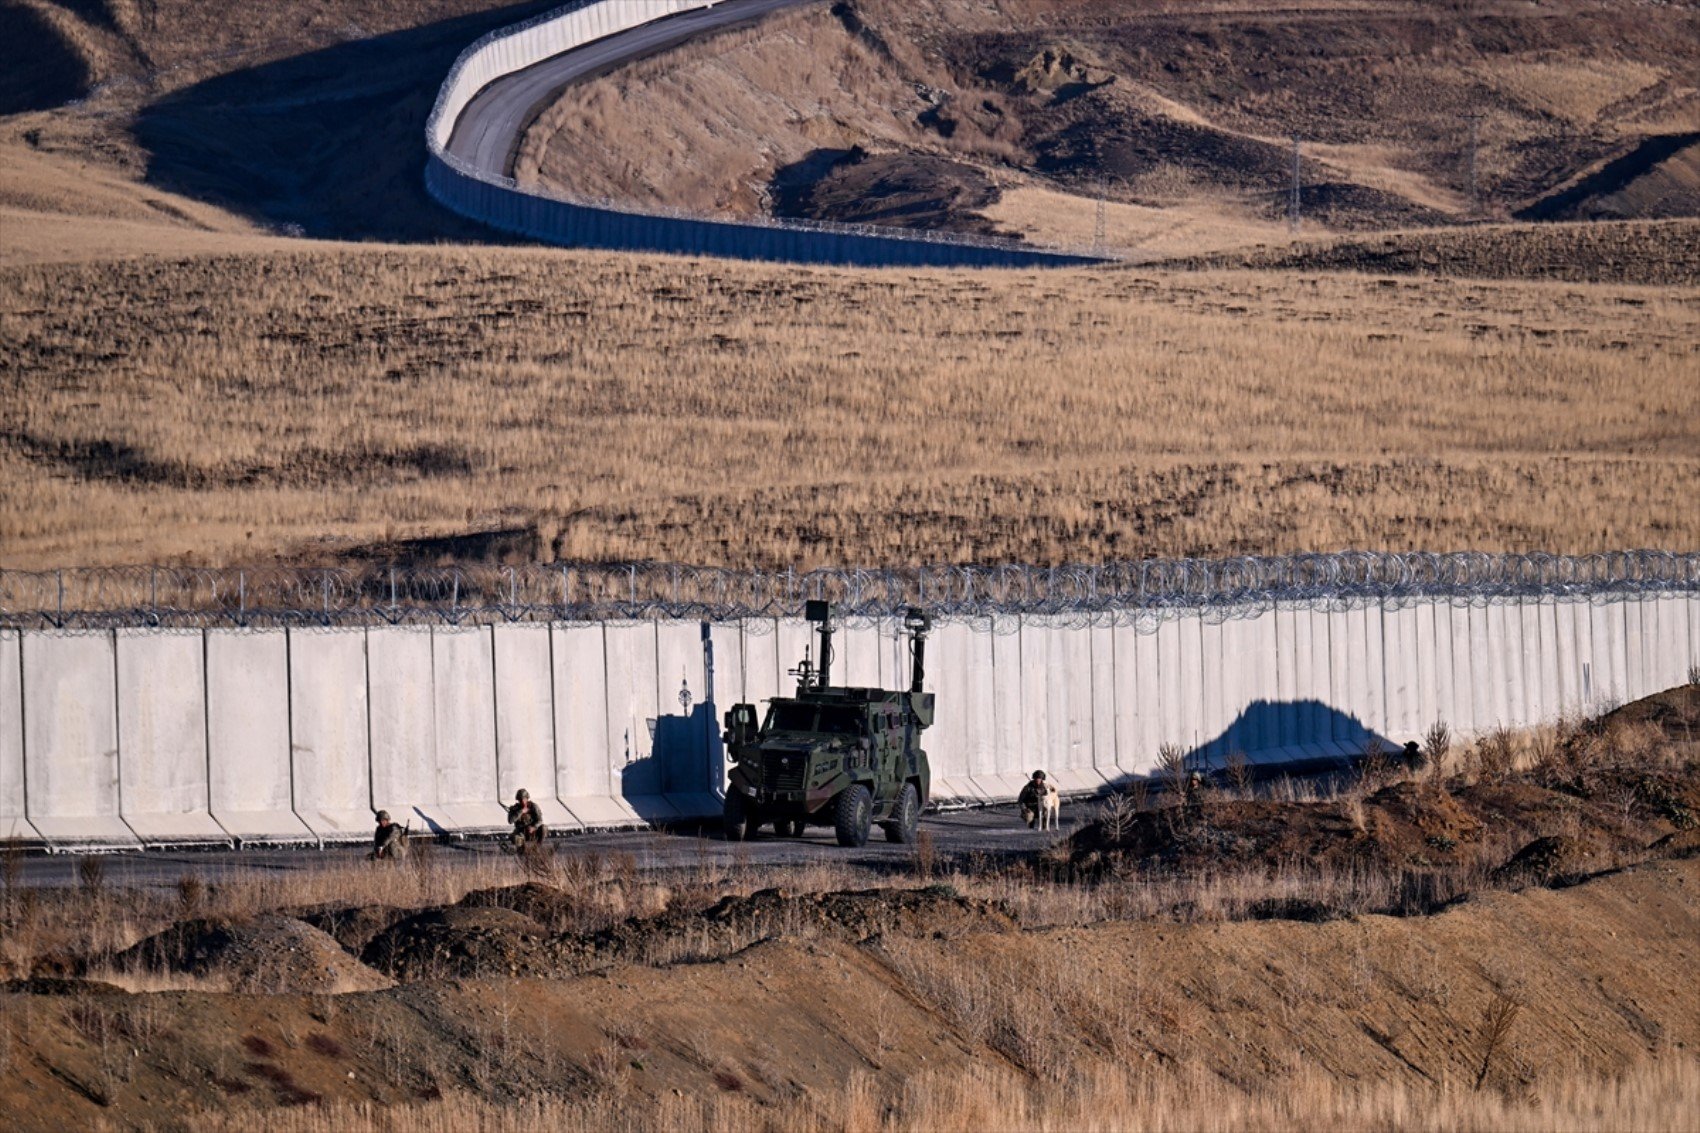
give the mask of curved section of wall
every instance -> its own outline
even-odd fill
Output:
[[[351,841],[368,837],[378,808],[421,831],[468,835],[501,831],[513,792],[526,787],[557,830],[632,825],[716,814],[726,777],[719,723],[731,703],[762,702],[791,688],[787,670],[804,655],[810,627],[800,620],[751,617],[734,623],[675,620],[457,627],[42,631],[0,632],[0,817],[6,834],[60,848],[223,842]],[[1239,755],[1260,765],[1317,764],[1419,739],[1438,720],[1462,738],[1585,714],[1683,684],[1700,665],[1700,590],[1561,597],[1205,608],[1155,622],[1081,623],[1065,616],[942,619],[928,648],[927,688],[937,696],[938,722],[925,735],[937,802],[1012,800],[1031,769],[1044,768],[1068,791],[1093,792],[1153,771],[1164,746],[1177,746],[1197,769],[1221,768]],[[845,626],[837,679],[900,688],[908,677],[897,619]]]
[[[1102,262],[1102,257],[940,233],[919,233],[828,224],[734,222],[613,207],[606,203],[523,191],[499,169],[483,169],[455,157],[448,149],[456,123],[476,95],[493,82],[582,45],[678,13],[712,7],[715,0],[589,0],[495,32],[477,42],[460,56],[441,88],[427,127],[426,188],[433,198],[452,211],[501,230],[564,246],[792,262],[868,266],[970,266],[1003,267],[1068,266]]]

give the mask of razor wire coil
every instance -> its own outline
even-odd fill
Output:
[[[748,570],[658,562],[541,564],[510,566],[290,568],[101,567],[38,571],[0,570],[0,628],[33,628],[348,626],[671,620],[726,622],[799,617],[806,600],[827,600],[850,623],[897,619],[912,605],[937,618],[1000,621],[1029,616],[1079,624],[1124,624],[1153,629],[1164,618],[1189,613],[1216,619],[1294,605],[1329,607],[1438,601],[1472,605],[1523,598],[1585,600],[1700,591],[1700,554],[1639,550],[1586,555],[1367,552],[1119,562],[1096,565],[939,565],[915,567]]]

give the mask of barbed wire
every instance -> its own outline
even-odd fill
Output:
[[[1662,593],[1700,593],[1700,554],[1642,550],[1590,555],[1353,552],[1275,557],[1157,560],[1048,567],[1019,565],[747,570],[652,562],[540,564],[513,566],[291,568],[103,567],[40,571],[0,570],[0,627],[78,629],[119,627],[314,626],[671,620],[726,622],[800,616],[807,599],[830,600],[846,622],[894,619],[914,605],[941,619],[989,619],[998,624],[1019,616],[1147,627],[1182,612],[1220,619],[1292,604],[1332,607],[1439,600],[1467,603],[1529,597],[1595,599]]]

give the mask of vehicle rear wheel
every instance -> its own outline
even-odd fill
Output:
[[[776,836],[784,838],[793,838],[801,835],[803,827],[801,820],[791,819],[779,819],[774,822]]]
[[[889,842],[901,844],[913,844],[916,838],[920,811],[918,794],[913,784],[905,783],[891,813],[890,819],[881,825]]]
[[[723,807],[723,827],[726,841],[746,841],[754,838],[760,825],[759,813],[744,795],[735,788],[728,788]]]
[[[837,841],[841,846],[858,847],[865,845],[870,834],[872,811],[872,797],[868,788],[861,784],[853,784],[838,796],[834,813]]]

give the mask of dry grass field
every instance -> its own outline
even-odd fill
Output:
[[[503,527],[532,529],[537,556],[776,564],[1098,560],[1147,556],[1374,548],[1594,550],[1632,545],[1690,547],[1700,541],[1692,488],[1700,471],[1700,293],[1693,289],[1332,274],[1115,270],[1025,273],[850,272],[519,250],[355,248],[280,242],[249,252],[0,268],[0,556],[8,567],[164,560],[220,563],[333,556],[359,544]]]

